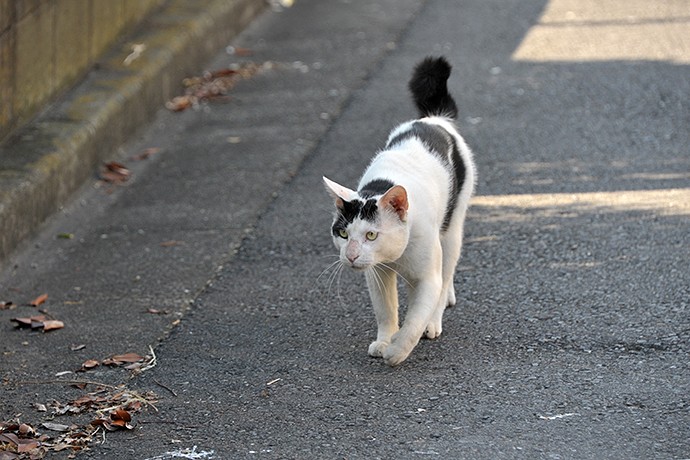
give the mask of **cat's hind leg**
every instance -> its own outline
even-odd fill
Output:
[[[442,270],[443,284],[442,293],[431,320],[427,326],[424,335],[427,339],[434,339],[440,336],[442,332],[442,322],[445,309],[456,304],[456,298],[453,280],[457,264],[461,254],[463,234],[463,227],[465,215],[465,209],[457,209],[447,230],[441,240],[443,259],[443,266]]]
[[[368,349],[368,355],[375,357],[381,357],[391,342],[391,337],[399,330],[398,315],[398,298],[396,273],[392,270],[383,266],[375,266],[368,270],[365,275],[377,322],[377,337],[375,341],[371,343]]]

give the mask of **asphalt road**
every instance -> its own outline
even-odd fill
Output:
[[[70,379],[96,381],[157,394],[156,403],[135,416],[136,428],[100,436],[79,458],[165,459],[180,458],[540,458],[567,459],[690,458],[690,151],[689,13],[683,2],[610,1],[605,4],[556,0],[380,0],[369,2],[298,0],[292,9],[259,17],[234,43],[253,50],[251,60],[273,64],[233,90],[232,101],[178,114],[164,113],[146,133],[123,148],[123,159],[152,146],[162,150],[147,161],[131,162],[135,178],[124,187],[87,187],[0,276],[1,294],[22,303],[46,291],[50,296],[45,306],[66,328],[44,334],[14,329],[9,319],[32,309],[0,310],[2,359],[2,418],[16,417],[37,425],[50,417],[31,405],[76,397],[84,392],[55,383]],[[362,277],[346,271],[332,282],[323,272],[335,255],[330,238],[331,203],[320,182],[322,175],[353,186],[372,154],[383,145],[390,128],[416,114],[405,88],[412,66],[426,54],[444,54],[455,67],[449,84],[461,111],[459,126],[475,153],[479,174],[478,192],[467,220],[465,247],[456,278],[457,306],[446,313],[442,338],[422,342],[403,365],[391,369],[365,352],[377,329]],[[155,349],[155,366],[130,380],[127,370],[102,366],[84,373],[55,376],[58,372],[78,369],[83,361],[129,352],[148,354]],[[220,50],[212,69],[233,60]],[[167,311],[163,316],[145,313],[150,308]],[[64,231],[75,235],[72,239],[55,238]]]

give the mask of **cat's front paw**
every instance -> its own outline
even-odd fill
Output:
[[[373,357],[382,357],[385,351],[390,344],[385,341],[375,341],[370,344],[368,351],[368,354]]]
[[[398,344],[390,344],[385,350],[383,354],[383,358],[386,364],[393,367],[398,365],[404,361],[409,355],[412,351],[407,347],[403,347]]]
[[[428,339],[436,339],[441,335],[442,331],[442,325],[439,320],[437,324],[434,320],[428,324],[424,334],[424,337]]]

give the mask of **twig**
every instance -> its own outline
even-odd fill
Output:
[[[147,364],[143,367],[137,369],[136,373],[137,375],[142,373],[156,366],[157,364],[157,358],[153,349],[149,344],[149,349],[151,353],[151,358]]]
[[[155,379],[153,379],[154,383],[169,391],[172,395],[176,397],[178,396],[176,392],[169,387]]]
[[[14,383],[21,385],[28,385],[35,384],[40,385],[57,384],[80,385],[92,385],[99,386],[107,388],[114,390],[121,390],[122,387],[115,386],[99,382],[87,380],[46,380],[42,381],[18,381]]]

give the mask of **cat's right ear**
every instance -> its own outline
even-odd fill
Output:
[[[356,192],[332,181],[324,176],[323,175],[323,180],[327,190],[330,195],[334,198],[336,207],[339,208],[343,208],[345,201],[351,201],[356,198],[357,194]]]

